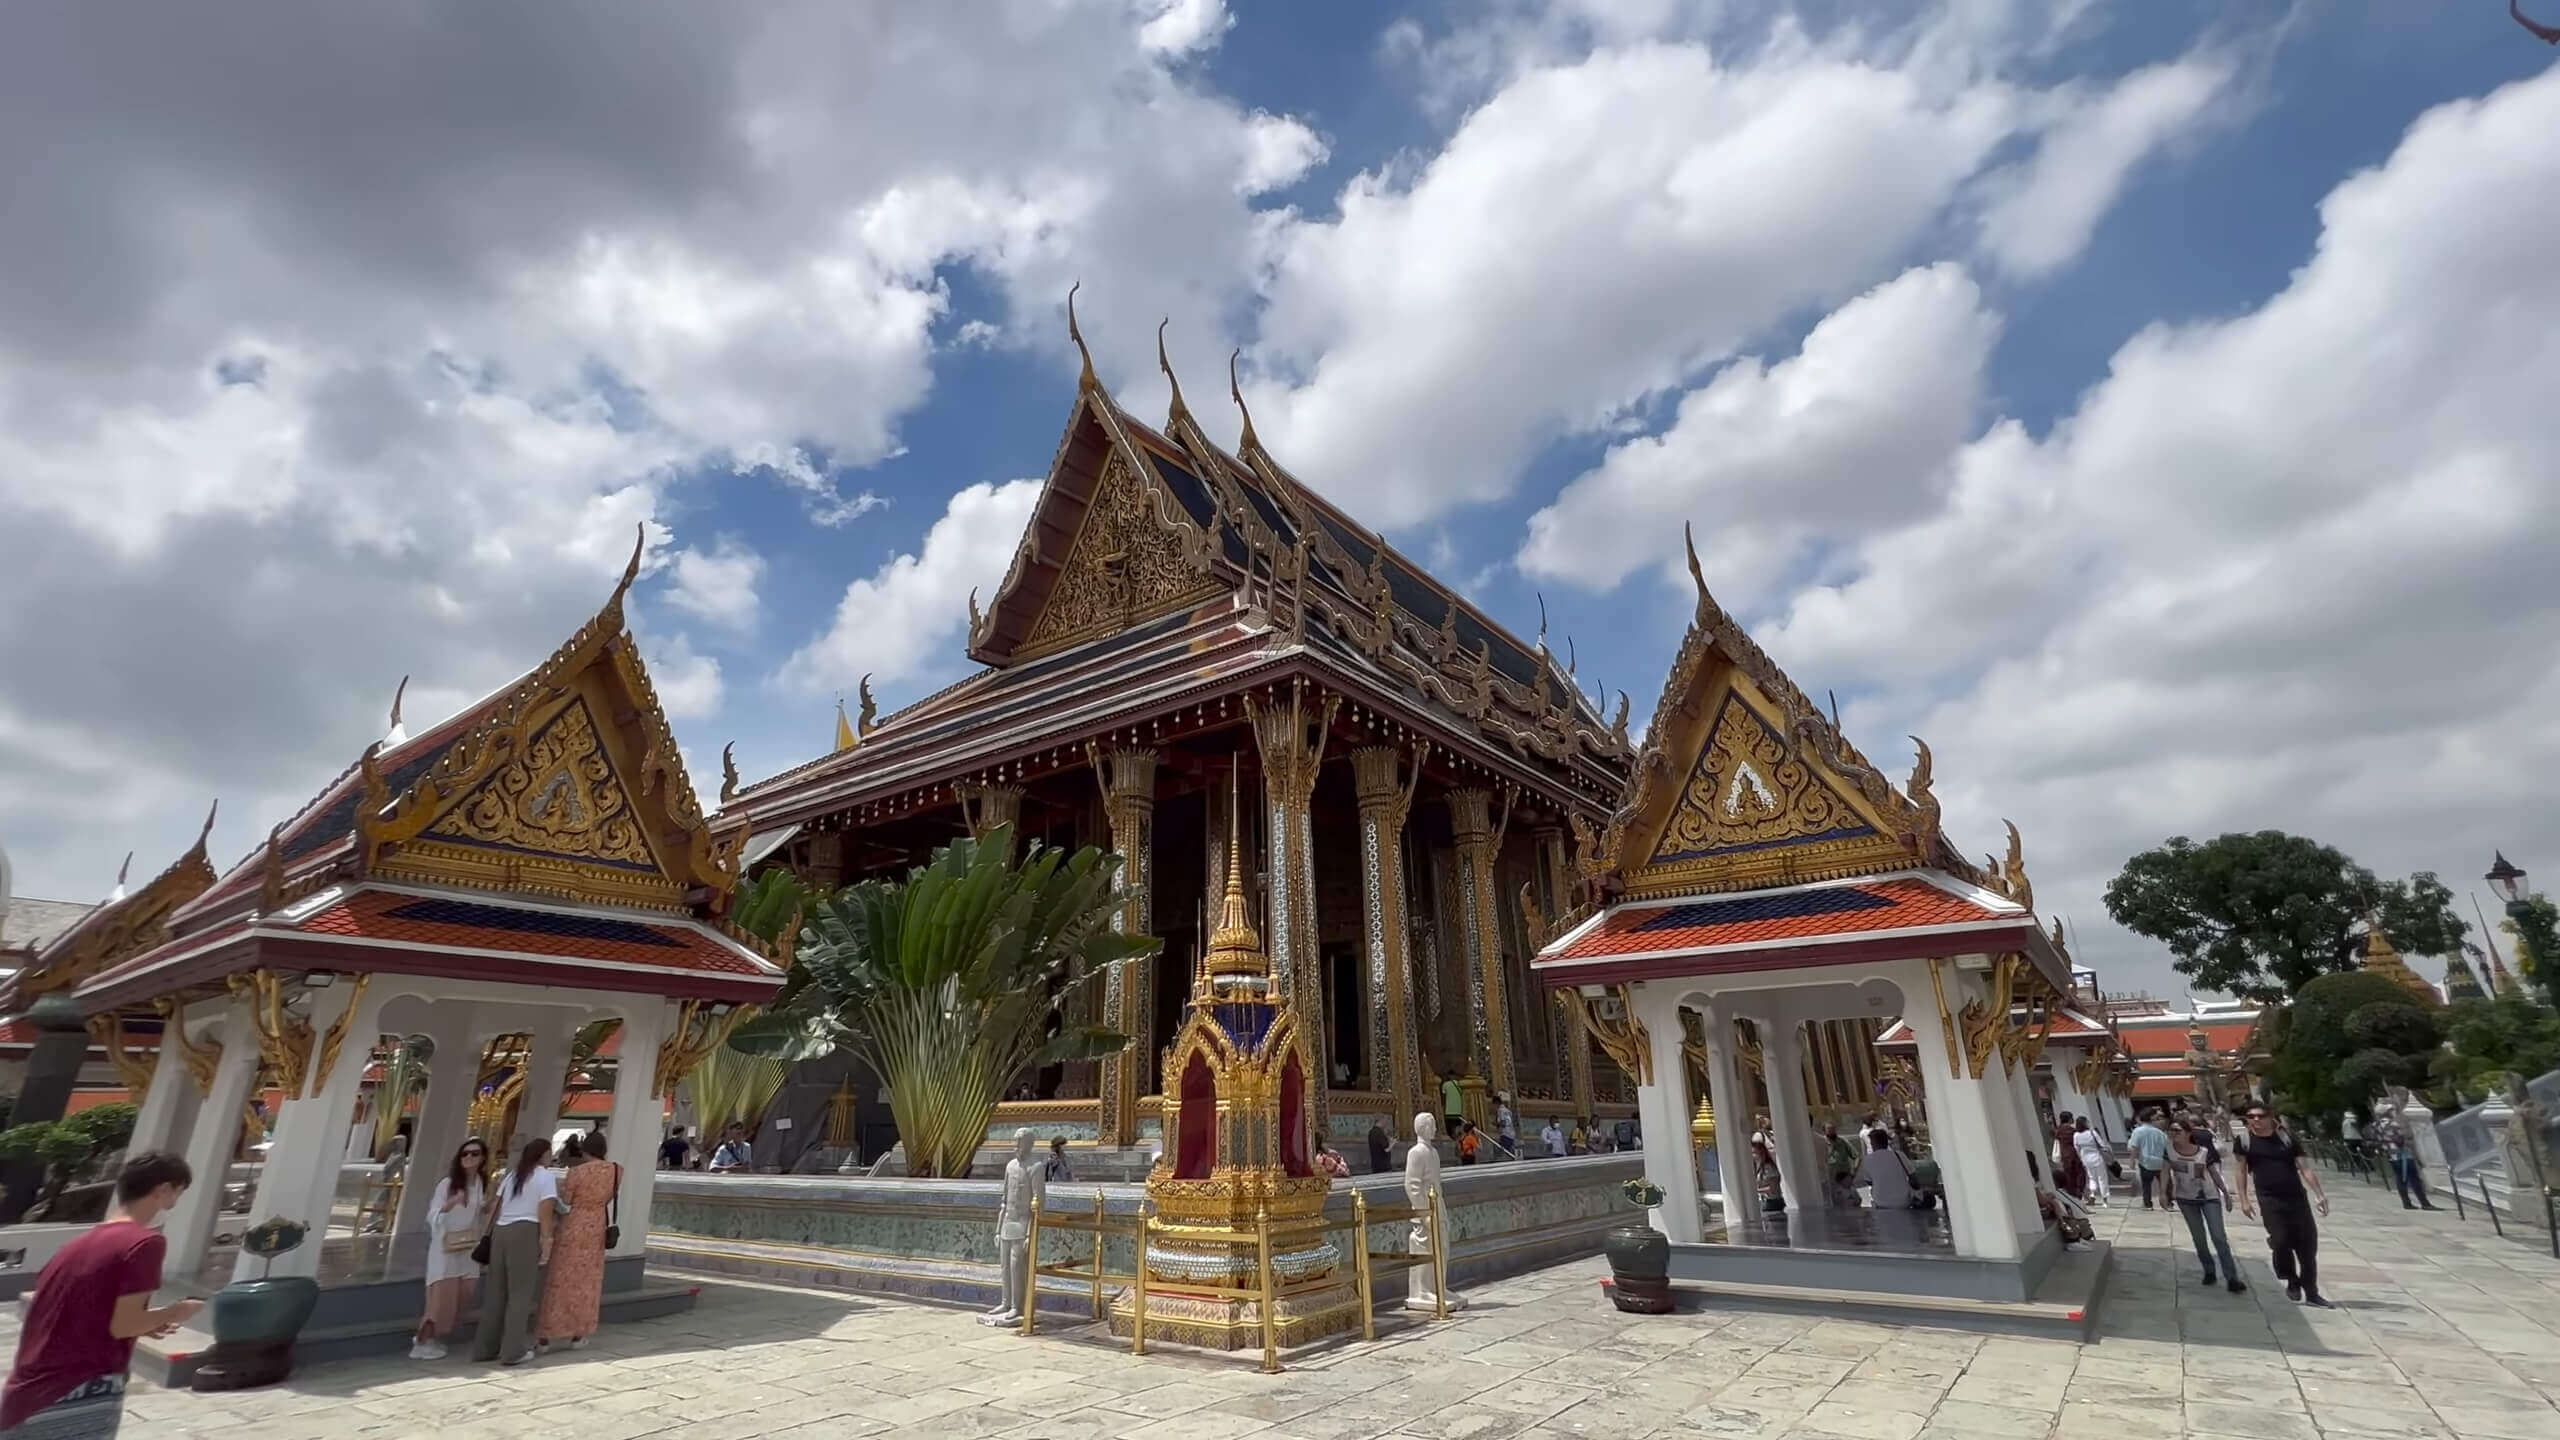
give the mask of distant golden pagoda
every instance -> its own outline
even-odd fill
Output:
[[[1197,968],[1186,1016],[1164,1059],[1164,1151],[1148,1176],[1147,1189],[1159,1220],[1146,1250],[1148,1336],[1230,1351],[1262,1344],[1260,1300],[1186,1290],[1185,1286],[1252,1287],[1259,1271],[1262,1225],[1271,1230],[1276,1343],[1289,1346],[1359,1326],[1360,1298],[1319,1226],[1331,1180],[1315,1165],[1311,1096],[1312,1048],[1283,987],[1277,986],[1245,900],[1231,802],[1227,873],[1219,922]],[[1112,1328],[1124,1335],[1132,1328],[1133,1299],[1125,1293],[1112,1310]]]
[[[2425,1004],[2441,1004],[2441,997],[2435,987],[2414,971],[2393,947],[2376,917],[2369,916],[2367,942],[2362,964],[2366,971],[2384,976],[2408,990]]]

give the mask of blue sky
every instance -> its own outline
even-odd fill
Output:
[[[1543,594],[1555,644],[1646,712],[1687,613],[1677,524],[1695,520],[1718,594],[1889,769],[1929,737],[1954,831],[1982,849],[2016,817],[2047,909],[2068,914],[2117,983],[2174,988],[2157,952],[2105,926],[2096,893],[2126,853],[2170,834],[2272,826],[2314,833],[2384,870],[2476,875],[2492,845],[2560,867],[2560,826],[2515,795],[2515,766],[2560,755],[2551,715],[2560,610],[2533,578],[2552,533],[2554,292],[2541,265],[2560,182],[2552,55],[2490,4],[1538,3],[1228,7],[1213,0],[989,0],[967,6],[777,7],[642,17],[577,6],[442,27],[426,11],[247,20],[191,40],[248,68],[220,87],[136,55],[183,52],[191,17],[13,16],[0,87],[80,146],[14,140],[33,201],[0,224],[0,257],[33,282],[0,313],[0,605],[46,621],[0,639],[0,830],[28,894],[98,893],[127,848],[165,860],[219,792],[218,859],[245,848],[371,739],[404,672],[415,718],[503,681],[600,601],[636,521],[653,539],[634,614],[704,789],[730,739],[750,777],[808,759],[862,672],[890,708],[958,677],[966,591],[992,593],[1073,397],[1061,302],[1072,280],[1106,380],[1141,415],[1163,412],[1151,338],[1162,317],[1194,411],[1231,436],[1223,357],[1237,345],[1260,431],[1284,461],[1527,635]]]

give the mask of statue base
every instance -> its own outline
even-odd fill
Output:
[[[1259,1299],[1186,1294],[1177,1285],[1159,1289],[1151,1282],[1147,1296],[1147,1336],[1150,1342],[1163,1341],[1228,1352],[1259,1349],[1264,1343]],[[1286,1296],[1276,1303],[1274,1343],[1283,1350],[1332,1335],[1358,1330],[1361,1323],[1360,1301],[1352,1281],[1345,1276],[1321,1289]],[[1134,1296],[1126,1289],[1113,1301],[1108,1314],[1110,1333],[1127,1339],[1134,1329]]]

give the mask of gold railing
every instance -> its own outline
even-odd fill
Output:
[[[1178,1288],[1184,1294],[1255,1300],[1261,1316],[1263,1373],[1279,1373],[1276,1302],[1322,1291],[1339,1282],[1331,1274],[1282,1286],[1275,1282],[1270,1261],[1274,1240],[1320,1239],[1334,1230],[1353,1231],[1357,1294],[1364,1342],[1375,1340],[1373,1275],[1398,1273],[1425,1264],[1432,1266],[1436,1321],[1447,1319],[1445,1204],[1436,1187],[1426,1196],[1427,1211],[1408,1206],[1370,1208],[1362,1191],[1352,1191],[1353,1213],[1349,1218],[1285,1221],[1275,1227],[1266,1210],[1258,1211],[1255,1229],[1257,1259],[1255,1283],[1242,1286],[1223,1286],[1185,1281]],[[1092,1319],[1105,1319],[1105,1285],[1124,1284],[1131,1290],[1132,1354],[1145,1356],[1148,1284],[1145,1261],[1150,1236],[1234,1239],[1228,1229],[1165,1223],[1141,1208],[1119,1232],[1132,1239],[1133,1273],[1106,1272],[1105,1246],[1114,1229],[1106,1214],[1103,1193],[1096,1189],[1089,1215],[1051,1215],[1036,1196],[1031,1204],[1026,1257],[1028,1270],[1020,1333],[1035,1335],[1040,1276],[1085,1282],[1089,1286]],[[1370,1225],[1424,1218],[1431,1246],[1427,1258],[1400,1251],[1375,1252],[1368,1247]],[[1092,1234],[1091,1260],[1041,1264],[1038,1244],[1044,1230]]]

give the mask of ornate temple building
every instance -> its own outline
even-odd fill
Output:
[[[949,839],[1006,821],[1049,844],[1104,843],[1125,855],[1146,896],[1126,920],[1165,939],[1164,951],[1101,994],[1102,1019],[1137,1040],[1127,1055],[1044,1073],[998,1114],[999,1128],[1033,1121],[1117,1147],[1159,1133],[1161,1065],[1217,919],[1226,845],[1228,776],[1241,777],[1246,884],[1267,922],[1272,973],[1309,1029],[1319,1082],[1310,1100],[1319,1130],[1348,1140],[1381,1118],[1398,1134],[1436,1098],[1439,1077],[1461,1075],[1471,1109],[1508,1090],[1525,1115],[1630,1114],[1628,1082],[1528,982],[1520,897],[1551,913],[1563,905],[1568,825],[1606,816],[1624,789],[1632,756],[1625,699],[1605,718],[1543,641],[1522,642],[1293,476],[1258,440],[1248,412],[1233,450],[1211,442],[1175,387],[1163,425],[1144,424],[1106,393],[1087,357],[1056,456],[1007,575],[983,605],[973,593],[967,653],[984,668],[896,713],[880,716],[868,695],[832,753],[751,786],[724,783],[721,814],[749,825],[748,864],[782,864],[821,884],[902,873]]]

